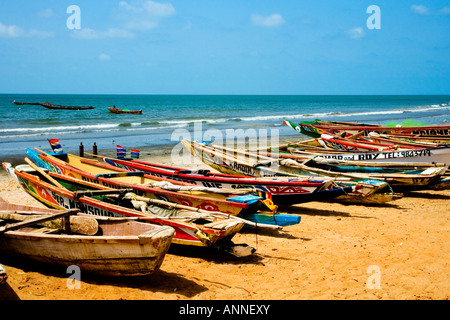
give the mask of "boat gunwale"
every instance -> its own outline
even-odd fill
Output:
[[[147,186],[141,185],[134,183],[130,183],[118,181],[112,179],[101,177],[96,177],[95,175],[77,168],[68,164],[61,160],[51,156],[41,153],[38,155],[43,161],[47,161],[57,166],[61,166],[64,168],[68,168],[76,173],[89,179],[94,181],[96,180],[104,182],[110,185],[113,185],[124,188],[132,188],[140,191],[145,192],[160,194],[165,194],[176,197],[180,198],[189,199],[194,199],[200,202],[208,201],[211,202],[217,202],[221,203],[225,205],[230,205],[238,208],[245,209],[249,208],[251,206],[247,203],[243,203],[231,201],[224,199],[203,196],[199,195],[187,194]],[[53,161],[55,158],[59,162]]]

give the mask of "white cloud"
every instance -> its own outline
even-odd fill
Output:
[[[74,37],[78,39],[87,39],[89,40],[94,39],[117,38],[133,38],[134,34],[126,30],[120,29],[110,28],[105,31],[98,31],[88,28],[83,28],[79,30],[74,30],[73,34],[73,38]]]
[[[49,18],[55,16],[55,14],[53,10],[48,8],[42,10],[37,13],[38,16],[44,18]]]
[[[74,30],[72,37],[79,39],[95,39],[118,38],[134,38],[135,34],[131,31],[138,30],[150,30],[156,28],[160,20],[161,19],[175,14],[175,10],[171,3],[160,3],[148,0],[149,1],[133,1],[129,2],[125,1],[120,1],[118,6],[115,10],[115,17],[119,22],[120,28],[110,28],[104,31],[100,31],[88,28],[84,28],[79,30]]]
[[[55,32],[48,32],[34,29],[26,30],[23,29],[15,25],[6,25],[0,22],[0,37],[9,38],[27,37],[30,38],[46,38],[54,36]]]
[[[125,1],[121,1],[119,4],[119,8],[117,12],[117,19],[124,21],[124,28],[132,30],[149,30],[157,27],[161,19],[175,15],[175,10],[171,3],[160,3],[152,1],[134,1],[129,3]]]
[[[353,39],[357,39],[361,38],[365,36],[364,29],[361,27],[358,27],[351,29],[346,32],[349,37]]]
[[[164,16],[170,16],[175,14],[175,10],[173,6],[169,3],[165,3],[163,4],[151,1],[147,1],[144,3],[144,7],[145,11],[151,15],[163,17]]]
[[[449,6],[445,6],[443,7],[439,10],[431,10],[427,7],[422,5],[412,5],[410,10],[417,14],[424,15],[450,15],[450,8]]]
[[[104,53],[101,53],[99,56],[99,60],[104,61],[111,60],[111,57],[108,55]]]
[[[281,15],[277,14],[273,14],[268,16],[263,16],[258,14],[254,14],[252,15],[251,16],[251,20],[253,24],[257,26],[272,27],[276,27],[281,25],[286,22],[285,21]]]
[[[135,14],[140,13],[144,13],[152,16],[156,16],[161,17],[175,15],[175,10],[171,3],[159,3],[152,1],[134,1],[130,4],[125,1],[121,1],[118,5]]]
[[[429,10],[426,6],[420,5],[412,5],[411,8],[412,11],[416,13],[421,15],[425,15],[429,14]]]
[[[4,25],[4,24],[0,22],[0,37],[2,37],[15,38],[23,35],[24,33],[24,31],[20,28],[14,25]]]

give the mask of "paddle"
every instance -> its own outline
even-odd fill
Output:
[[[79,198],[85,196],[93,196],[106,195],[110,195],[121,194],[131,192],[134,190],[132,189],[113,189],[109,190],[93,190],[77,191],[73,192],[75,198]]]
[[[28,158],[26,156],[25,160],[30,166],[41,174],[45,177],[55,185],[60,188],[65,189],[67,189],[64,187],[57,181],[48,174],[41,168],[39,167],[33,162]]]

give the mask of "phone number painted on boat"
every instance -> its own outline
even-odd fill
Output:
[[[332,155],[334,154],[326,155],[320,155],[320,157],[328,159],[345,160],[350,160],[359,161],[387,159],[404,158],[427,157],[431,157],[431,150],[425,149],[421,149],[419,150],[397,151],[392,152],[370,153],[359,154],[345,155]]]

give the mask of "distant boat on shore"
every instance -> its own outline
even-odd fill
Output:
[[[69,106],[54,104],[47,102],[18,102],[14,100],[13,103],[17,105],[39,105],[49,109],[54,109],[73,110],[84,110],[93,109],[96,107],[90,106]]]

